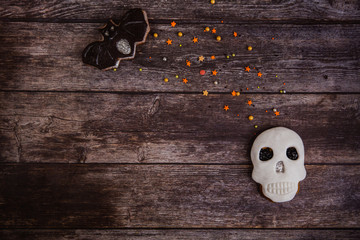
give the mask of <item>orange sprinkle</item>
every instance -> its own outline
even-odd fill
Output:
[[[175,21],[172,21],[171,24],[172,27],[175,27],[176,23]]]
[[[238,36],[237,32],[233,32],[234,37],[237,37]]]
[[[188,80],[185,78],[183,78],[183,83],[187,84]]]
[[[214,54],[213,56],[212,54],[211,59],[214,60],[215,58]]]
[[[225,105],[224,108],[225,111],[229,110],[229,106],[227,105]]]
[[[216,33],[216,29],[214,27],[212,30],[212,33]]]

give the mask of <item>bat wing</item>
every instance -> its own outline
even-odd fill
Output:
[[[104,42],[94,42],[88,45],[84,50],[82,56],[83,62],[90,65],[94,66],[100,69],[107,69],[112,68],[112,67],[117,65],[118,59],[109,52],[109,48],[107,43],[103,41]]]
[[[125,32],[130,36],[131,36],[133,41],[138,42],[144,42],[149,31],[150,30],[146,12],[142,10],[137,8],[138,9],[133,9],[127,12],[122,18],[119,26],[120,30]]]

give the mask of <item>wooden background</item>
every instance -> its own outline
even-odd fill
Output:
[[[81,1],[1,0],[0,6],[0,239],[301,239],[360,239],[360,59],[360,3],[356,0],[283,1],[247,0],[218,1],[213,6],[207,1]],[[286,126],[299,133],[305,143],[307,178],[300,183],[301,190],[292,201],[280,204],[270,202],[260,194],[259,187],[251,178],[252,167],[249,152],[256,135],[273,126]],[[135,60],[123,61],[117,71],[103,71],[84,65],[80,54],[87,44],[101,38],[97,29],[110,18],[117,19],[129,9],[139,6],[148,12],[151,34],[144,45],[139,46]],[[217,34],[204,33],[205,26],[217,29]],[[242,92],[237,98],[230,95],[233,90]],[[278,117],[272,113],[273,106],[281,112]],[[196,60],[201,54],[207,58],[203,63]],[[215,42],[216,34],[223,37],[222,42]],[[195,44],[190,40],[196,35],[200,42]],[[169,38],[174,41],[170,47],[164,42]],[[211,77],[210,71],[216,69],[220,73]],[[199,76],[200,69],[206,70],[206,76]],[[249,73],[243,71],[246,66],[253,67]],[[203,89],[209,91],[209,96],[202,96]],[[251,122],[246,118],[252,114],[255,119]],[[170,21],[176,21],[177,25],[172,29]],[[176,35],[180,30],[185,35],[181,38]],[[229,105],[230,111],[223,111],[224,105]],[[182,83],[184,76],[190,81],[186,84]],[[253,106],[246,105],[249,99],[253,101]],[[264,75],[260,78],[256,75],[259,70]],[[236,38],[231,35],[235,31],[240,35]],[[158,39],[151,36],[155,32],[159,34]],[[253,51],[246,51],[249,45],[253,46]],[[187,58],[192,64],[186,67]]]

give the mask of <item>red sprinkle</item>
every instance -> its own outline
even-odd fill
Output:
[[[200,70],[200,75],[205,75],[205,70]]]

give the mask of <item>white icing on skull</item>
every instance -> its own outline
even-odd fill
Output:
[[[126,39],[120,39],[116,44],[116,46],[117,50],[123,54],[125,54],[126,55],[131,53],[131,47],[129,43]]]
[[[304,165],[304,146],[301,138],[297,133],[289,129],[282,127],[276,127],[265,131],[256,138],[251,149],[251,159],[254,166],[252,174],[253,180],[262,185],[262,190],[263,194],[274,202],[284,202],[292,200],[298,191],[298,183],[306,177],[306,171]]]

